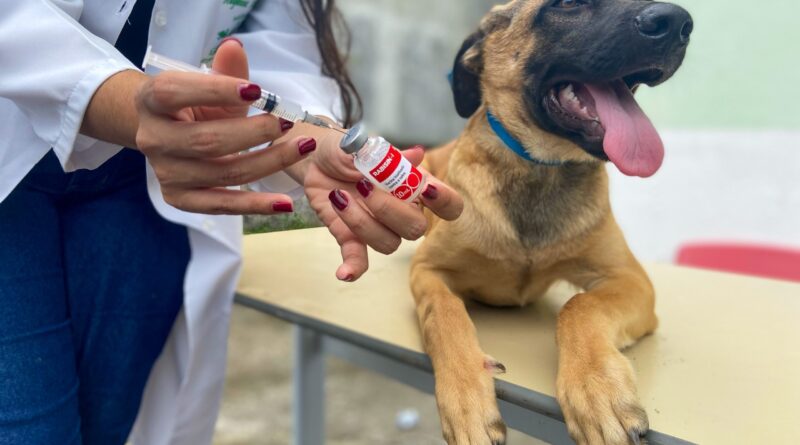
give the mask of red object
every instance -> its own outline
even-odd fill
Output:
[[[243,43],[238,39],[234,37],[230,36],[229,36],[220,41],[220,43],[218,46],[218,47],[225,43],[229,41],[234,41],[239,44],[240,47],[243,47]]]
[[[800,250],[784,247],[739,243],[720,243],[705,242],[686,244],[679,249],[677,260],[679,265],[724,271],[769,278],[781,279],[800,282]]]
[[[251,102],[261,98],[261,87],[255,84],[249,83],[244,83],[239,86],[239,93],[243,101]]]
[[[332,203],[338,210],[343,211],[349,206],[349,200],[341,191],[337,189],[330,192],[329,198]]]
[[[374,178],[379,182],[384,182],[395,173],[402,160],[402,156],[399,151],[391,147],[384,158],[371,172]]]
[[[316,150],[317,146],[316,140],[312,138],[307,138],[300,141],[298,145],[298,149],[301,156],[304,156]]]
[[[438,189],[432,184],[430,184],[423,193],[424,197],[430,200],[434,200],[438,198],[439,194]]]
[[[294,127],[294,122],[281,118],[279,118],[280,125],[282,132],[286,132]],[[262,93],[261,94],[260,87],[259,88],[258,98],[260,98]]]
[[[366,179],[363,179],[358,182],[356,187],[359,192],[364,198],[368,198],[371,194],[374,189],[373,184]]]
[[[273,209],[275,212],[286,213],[292,213],[293,211],[293,204],[290,202],[275,202],[273,205]]]

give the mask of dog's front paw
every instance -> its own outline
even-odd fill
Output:
[[[436,374],[436,396],[444,437],[448,445],[504,445],[506,441],[506,427],[500,415],[496,401],[493,374],[505,372],[504,366],[490,357],[486,357],[483,368],[475,367],[475,369],[450,367]]]
[[[643,438],[649,428],[647,415],[638,400],[632,368],[620,351],[614,350],[606,353],[603,357],[591,362],[584,362],[577,358],[562,357],[562,362],[559,367],[557,386],[557,396],[566,420],[569,434],[578,445],[639,445],[645,443]]]

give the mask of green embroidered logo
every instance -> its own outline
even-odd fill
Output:
[[[249,3],[249,0],[223,0],[223,4],[225,5],[229,5],[231,10],[235,7],[247,7]]]
[[[208,64],[212,63],[217,51],[219,42],[225,38],[233,34],[235,30],[239,28],[243,21],[247,18],[249,11],[247,11],[237,15],[233,18],[234,24],[231,28],[222,30],[217,33],[217,46],[211,49],[208,55],[202,59],[201,63],[208,65]],[[237,7],[247,8],[250,3],[250,0],[223,0],[223,5],[229,6],[231,10]]]
[[[217,40],[221,40],[229,36],[233,33],[233,29],[226,29],[219,32],[218,32],[217,36]]]
[[[217,51],[216,48],[210,52],[208,56],[204,57],[201,61],[201,64],[208,65],[212,63]]]

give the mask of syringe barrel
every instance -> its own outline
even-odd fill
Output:
[[[275,109],[279,103],[281,99],[280,97],[274,94],[262,89],[261,92],[261,98],[251,104],[251,106],[267,113],[271,113]]]
[[[284,119],[294,122],[306,122],[323,127],[329,128],[328,124],[305,111],[300,104],[287,100],[282,99],[280,96],[262,89],[261,98],[251,104],[251,107]],[[148,46],[144,59],[143,67],[151,66],[163,70],[168,70],[203,73],[208,74],[211,72],[206,66],[200,67],[193,66],[184,62],[169,58],[152,51],[152,46]]]
[[[307,114],[299,104],[283,99],[279,96],[262,89],[262,97],[251,105],[251,106],[280,118],[294,122],[305,121]]]

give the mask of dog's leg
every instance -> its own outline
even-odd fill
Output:
[[[557,382],[557,396],[565,416],[570,434],[578,445],[617,444],[623,445],[640,444],[649,427],[647,416],[638,399],[632,367],[620,351],[656,328],[657,320],[654,311],[654,290],[644,271],[628,252],[628,265],[607,271],[605,275],[584,284],[587,291],[572,298],[563,308],[558,319],[557,338],[559,349],[559,368]]]
[[[411,282],[425,348],[432,360],[435,376],[435,391],[444,437],[449,445],[499,445],[505,443],[506,429],[498,410],[495,393],[493,373],[505,371],[503,366],[486,355],[479,346],[475,328],[461,299],[452,293],[438,272],[416,260],[412,267]]]

